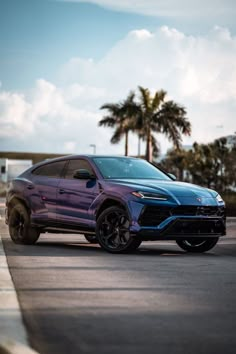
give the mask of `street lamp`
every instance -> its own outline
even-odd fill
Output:
[[[89,146],[93,148],[93,154],[96,155],[96,144],[90,144]]]

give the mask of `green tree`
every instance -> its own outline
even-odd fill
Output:
[[[146,141],[146,159],[151,162],[153,154],[153,146],[156,151],[158,147],[153,133],[162,133],[173,143],[175,148],[179,149],[182,140],[181,135],[190,135],[191,131],[191,125],[186,116],[186,111],[184,107],[172,101],[165,101],[166,95],[166,91],[160,90],[155,92],[153,97],[149,89],[138,86],[140,96],[138,106],[138,110],[136,106],[136,115],[135,130],[138,131],[142,139]]]
[[[227,145],[227,138],[220,138],[208,144],[202,144],[194,143],[192,149],[188,151],[172,149],[168,151],[166,157],[161,161],[161,165],[166,171],[171,172],[177,176],[179,180],[184,180],[210,188],[212,188],[218,191],[224,195],[231,195],[232,189],[236,188],[236,146],[229,148]]]
[[[186,157],[186,167],[192,177],[192,182],[210,188],[215,178],[215,171],[217,166],[214,166],[213,162],[212,149],[210,145],[194,143],[192,149],[188,153]]]
[[[234,146],[229,152],[229,154],[227,154],[227,158],[225,158],[225,174],[227,186],[230,185],[236,190],[236,157],[235,159],[236,153],[236,146]]]
[[[132,90],[128,96],[125,100],[117,103],[107,103],[103,105],[100,109],[105,109],[108,111],[108,115],[107,115],[99,121],[99,126],[105,126],[115,128],[115,130],[111,138],[111,143],[114,144],[118,143],[125,136],[125,156],[128,156],[128,136],[130,131],[134,129],[134,118],[137,112],[137,105],[134,100],[135,94]]]
[[[178,180],[182,181],[186,179],[186,175],[185,177],[184,174],[185,170],[187,173],[187,158],[188,152],[182,149],[172,149],[167,152],[167,153],[166,157],[161,161],[161,167],[168,172],[174,174],[177,178]]]

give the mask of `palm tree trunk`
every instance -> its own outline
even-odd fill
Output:
[[[142,156],[141,155],[141,138],[139,134],[138,136],[138,157]]]
[[[125,134],[125,156],[128,156],[128,131],[126,131]]]
[[[152,161],[152,145],[151,132],[152,131],[148,130],[147,138],[146,151],[146,160],[150,162]]]

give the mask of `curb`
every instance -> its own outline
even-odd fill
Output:
[[[7,338],[0,341],[0,354],[38,354],[38,353],[29,347],[22,344],[18,342],[13,341],[12,339]]]
[[[226,219],[228,224],[235,223],[236,223],[236,217],[227,217]]]
[[[3,247],[1,235],[0,236],[0,354],[39,354],[31,348],[29,344],[26,330],[23,323],[22,316],[17,296],[15,289],[9,270],[5,253]]]

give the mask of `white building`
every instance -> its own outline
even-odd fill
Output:
[[[19,175],[24,171],[30,167],[32,166],[32,160],[21,160],[4,158],[0,158],[0,181],[6,183],[8,182]]]

